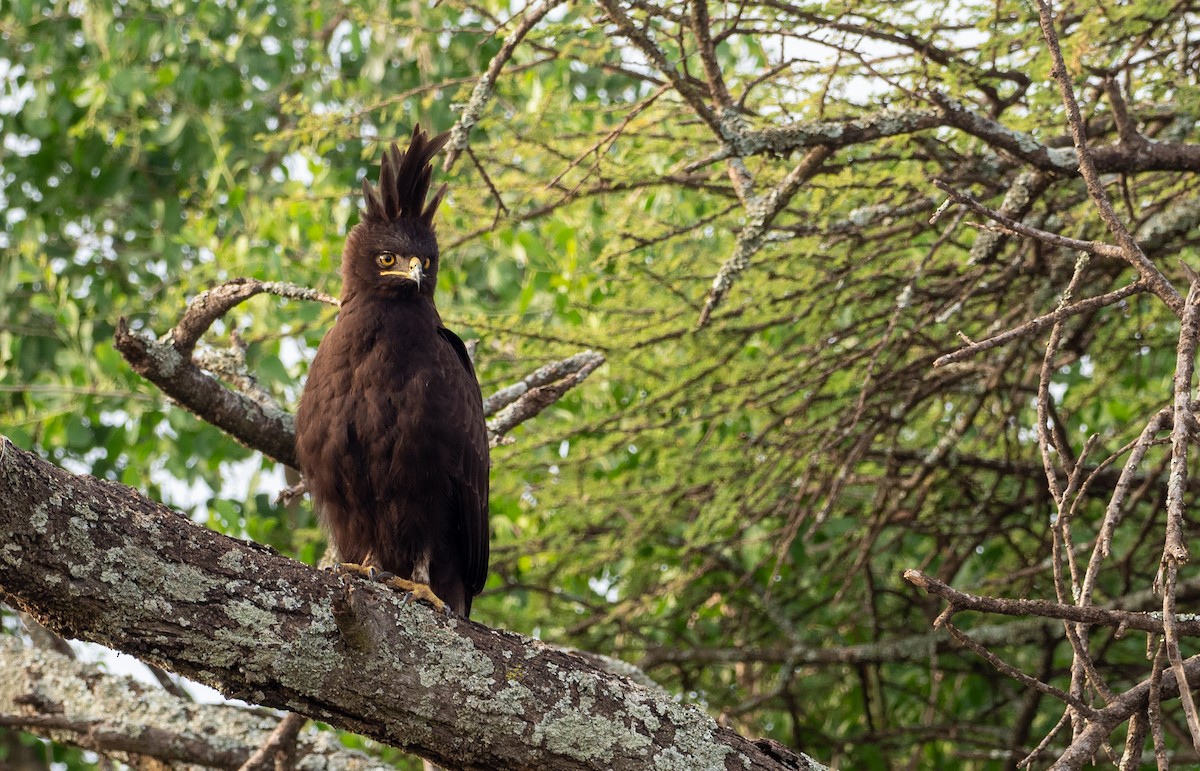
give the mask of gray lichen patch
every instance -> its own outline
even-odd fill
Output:
[[[419,675],[421,686],[428,688],[441,686],[447,683],[455,683],[468,694],[489,697],[494,690],[495,680],[495,667],[489,658],[478,651],[470,640],[446,630],[447,634],[426,634],[415,639],[423,639],[431,654],[430,658],[438,663],[434,666],[422,668]]]
[[[12,565],[19,565],[23,554],[23,550],[15,544],[11,543],[6,543],[0,546],[0,561]]]
[[[522,717],[528,710],[534,699],[534,693],[522,683],[516,680],[510,680],[488,700],[487,707],[492,714]]]
[[[727,756],[734,750],[730,747],[718,741],[713,732],[715,724],[697,708],[670,702],[665,719],[675,727],[673,742],[669,753],[678,755],[687,761],[685,765],[677,765],[661,754],[656,757],[654,767],[664,769],[690,768],[695,769],[724,769]]]
[[[534,727],[534,740],[552,754],[576,759],[586,762],[612,762],[618,749],[624,754],[643,754],[651,747],[651,739],[647,736],[630,730],[619,722],[597,715],[589,715],[574,711],[556,711],[545,718]]]
[[[247,600],[234,600],[223,605],[222,610],[227,617],[232,621],[236,630],[244,635],[255,638],[262,638],[268,636],[274,636],[279,620],[277,616],[254,602]],[[233,630],[224,630],[233,635]]]
[[[166,577],[165,586],[169,591],[169,596],[174,602],[201,603],[205,602],[210,592],[217,587],[210,576],[186,564],[178,563],[172,565],[170,572]]]
[[[240,573],[244,570],[245,564],[244,554],[240,550],[234,549],[230,549],[224,553],[218,558],[217,563],[221,567],[236,573]]]
[[[40,504],[33,507],[29,520],[31,526],[34,532],[39,533],[44,533],[49,521],[48,508],[44,505]]]
[[[643,694],[635,692],[630,692],[625,695],[624,709],[631,719],[641,724],[649,734],[654,734],[659,730],[662,724],[652,707],[645,699]]]

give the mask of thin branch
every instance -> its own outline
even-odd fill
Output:
[[[646,56],[648,61],[664,75],[674,88],[693,110],[713,131],[715,135],[722,136],[722,128],[721,121],[706,102],[702,91],[686,74],[682,73],[671,63],[646,30],[640,28],[619,6],[617,0],[599,0],[599,3],[620,34],[632,43]]]
[[[1045,328],[1071,317],[1096,310],[1119,302],[1129,297],[1144,291],[1146,288],[1140,280],[1114,291],[1068,305],[1061,306],[1051,313],[1035,318],[1017,327],[981,341],[973,342],[958,350],[941,356],[933,362],[934,368],[964,360],[982,352],[1020,338],[1034,335]]]
[[[1083,607],[1040,600],[997,598],[970,594],[953,588],[941,581],[915,569],[907,569],[902,576],[912,584],[942,599],[957,610],[969,610],[1013,616],[1034,616],[1083,623],[1094,626],[1105,626],[1117,629],[1132,629],[1161,634],[1163,630],[1163,622],[1160,614],[1152,612],[1136,612],[1090,606]],[[1200,637],[1200,620],[1190,619],[1176,622],[1181,634]]]
[[[1105,76],[1103,83],[1105,91],[1112,109],[1114,123],[1121,143],[1143,146],[1149,143],[1137,130],[1136,126],[1129,116],[1126,101],[1116,78],[1110,74]]]
[[[1084,252],[1111,259],[1126,259],[1125,252],[1120,248],[1099,242],[1075,239],[1035,228],[1008,217],[984,205],[969,194],[957,190],[941,179],[933,178],[932,183],[947,194],[951,200],[999,223],[1009,234],[1027,236],[1057,247]]]
[[[479,120],[487,103],[490,99],[501,72],[529,31],[563,0],[544,0],[536,5],[523,9],[520,23],[506,37],[500,49],[489,63],[487,70],[480,76],[459,118],[451,129],[451,136],[444,152],[443,171],[450,171],[461,152],[468,147],[470,130]]]
[[[1196,421],[1192,413],[1192,385],[1198,336],[1200,332],[1200,277],[1188,268],[1191,283],[1180,324],[1174,385],[1174,400],[1171,461],[1167,499],[1167,520],[1159,580],[1163,595],[1164,643],[1174,673],[1181,686],[1181,700],[1194,747],[1200,752],[1200,720],[1183,667],[1175,609],[1178,567],[1190,560],[1183,530],[1187,507],[1184,499],[1187,485],[1188,452]]]
[[[732,287],[738,276],[749,267],[751,259],[761,247],[766,230],[774,219],[789,203],[802,184],[813,176],[833,153],[832,147],[822,145],[810,150],[792,170],[769,193],[754,200],[746,209],[749,220],[738,234],[733,253],[720,268],[707,295],[696,326],[700,329],[707,326],[713,313]]]
[[[1113,534],[1122,519],[1122,508],[1145,456],[1158,434],[1171,416],[1169,409],[1165,408],[1155,414],[1143,429],[1137,440],[1120,452],[1128,451],[1130,455],[1122,469],[1109,500],[1090,560],[1079,588],[1077,605],[1090,605],[1102,562],[1110,554]]]
[[[605,361],[605,357],[597,352],[586,351],[563,360],[544,366],[521,381],[498,392],[484,402],[485,416],[496,414],[488,423],[489,439],[492,446],[503,443],[503,437],[516,426],[530,419],[558,400],[569,390],[584,380]]]
[[[294,712],[286,714],[259,749],[241,765],[238,771],[276,771],[281,768],[294,768],[298,734],[309,719]]]
[[[1091,198],[1100,216],[1124,252],[1124,258],[1134,267],[1150,289],[1178,316],[1182,315],[1184,303],[1183,299],[1162,273],[1149,259],[1117,215],[1105,190],[1088,147],[1085,127],[1064,60],[1055,27],[1051,8],[1047,0],[1037,0],[1041,28],[1053,61],[1051,74],[1058,84],[1062,101],[1066,109],[1072,137],[1075,145],[1079,169]]]
[[[202,292],[189,302],[185,312],[176,326],[162,342],[171,342],[180,355],[185,358],[190,355],[201,335],[217,320],[238,304],[260,293],[270,293],[285,298],[320,302],[337,306],[337,299],[316,290],[282,282],[265,282],[249,278],[236,278]]]
[[[972,639],[948,620],[942,620],[940,626],[946,629],[958,643],[981,657],[999,671],[1023,684],[1027,687],[1062,701],[1081,714],[1087,717],[1095,717],[1098,713],[1089,705],[1062,690],[1037,679],[1012,666]]]

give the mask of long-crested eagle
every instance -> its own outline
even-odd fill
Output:
[[[489,458],[480,387],[463,341],[442,324],[434,299],[440,253],[432,220],[445,192],[445,185],[426,203],[432,175],[431,160],[448,140],[448,133],[432,138],[417,126],[405,152],[393,144],[381,161],[378,191],[364,178],[365,208],[360,222],[347,235],[342,261],[343,286],[339,318],[318,347],[296,417],[297,453],[307,488],[347,570],[379,577],[442,609],[444,604],[465,617],[485,582],[489,552],[488,508]]]

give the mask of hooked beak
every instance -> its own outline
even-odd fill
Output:
[[[409,258],[407,269],[403,270],[395,270],[381,271],[380,275],[387,276],[400,276],[408,279],[414,281],[419,289],[424,275],[421,258],[414,256]]]

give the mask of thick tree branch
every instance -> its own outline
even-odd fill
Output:
[[[125,487],[66,472],[0,438],[0,529],[12,535],[0,550],[0,596],[58,633],[107,645],[161,665],[238,698],[299,713],[418,754],[440,764],[466,768],[644,769],[653,767],[774,769],[820,767],[803,755],[785,759],[717,724],[704,713],[531,639],[408,604],[386,587],[317,571],[262,547],[212,532]]]
[[[23,645],[17,636],[0,635],[0,725],[28,732],[91,750],[127,762],[130,755],[237,770],[268,737],[280,719],[260,711],[225,705],[198,704],[128,678],[105,674],[97,665],[82,663],[49,649]],[[372,771],[385,767],[363,754],[343,747],[333,734],[313,730],[299,734],[295,757],[298,771]]]

